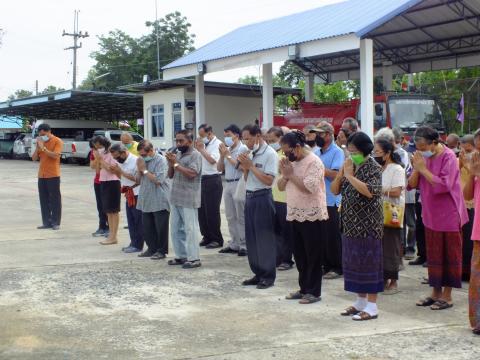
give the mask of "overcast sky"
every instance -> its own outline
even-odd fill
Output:
[[[155,19],[155,0],[138,0],[134,1],[114,0],[18,0],[14,1],[0,0],[0,28],[4,28],[3,44],[0,48],[0,102],[17,89],[35,90],[35,80],[39,80],[39,91],[50,85],[71,89],[72,76],[71,71],[72,51],[62,50],[72,45],[72,37],[61,37],[63,29],[72,33],[73,25],[73,13],[75,9],[80,9],[79,30],[88,31],[91,37],[82,40],[83,48],[79,50],[77,84],[81,83],[94,63],[89,54],[98,48],[97,36],[105,34],[114,29],[120,29],[133,36],[137,37],[146,33],[145,21]],[[158,17],[177,10],[187,17],[192,26],[191,30],[196,36],[195,47],[199,47],[241,26],[322,6],[340,0],[303,0],[289,1],[267,0],[180,0],[170,1],[158,0]],[[207,75],[206,80],[235,81],[243,75],[258,75],[259,67],[251,67],[238,70]]]

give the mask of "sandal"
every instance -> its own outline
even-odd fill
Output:
[[[299,304],[312,304],[317,302],[321,300],[321,297],[317,297],[311,294],[305,294],[301,300],[300,299]]]
[[[430,297],[426,297],[426,298],[420,300],[416,303],[416,307],[417,306],[425,307],[433,305],[437,300],[434,299]]]
[[[436,310],[434,311],[440,310],[444,310],[453,307],[453,304],[448,303],[447,301],[441,300],[437,300],[435,303],[430,306],[431,310]]]
[[[347,308],[339,315],[344,316],[350,316],[358,314],[360,311],[361,310],[357,310],[354,306],[351,306]]]
[[[371,315],[366,312],[362,311],[352,317],[352,320],[357,321],[366,321],[376,319],[378,318],[378,315]]]
[[[182,265],[188,261],[185,259],[173,259],[168,261],[168,265]]]
[[[298,291],[294,293],[291,293],[284,298],[287,300],[299,300],[303,298],[304,294],[303,294],[299,291]]]
[[[476,335],[480,335],[480,327],[475,327],[477,328],[472,329],[472,333]]]

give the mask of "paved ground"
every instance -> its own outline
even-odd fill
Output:
[[[188,271],[169,267],[164,263],[121,253],[120,248],[127,243],[127,230],[121,229],[119,246],[102,247],[89,234],[96,229],[96,214],[91,184],[92,176],[88,168],[71,165],[63,166],[62,186],[64,214],[61,230],[57,232],[34,229],[41,222],[36,187],[36,165],[26,161],[0,160],[0,197],[2,201],[0,227],[0,359],[317,359],[477,359],[480,348],[480,338],[475,338],[468,329],[466,287],[454,293],[456,303],[453,309],[441,313],[415,307],[414,301],[429,289],[419,283],[425,273],[423,269],[408,267],[401,275],[401,293],[392,297],[381,296],[379,302],[381,311],[379,320],[360,323],[338,316],[339,312],[351,302],[352,296],[344,292],[342,279],[324,282],[323,302],[308,306],[282,300],[287,292],[296,289],[296,270],[280,273],[275,287],[264,291],[243,288],[238,284],[250,274],[246,259],[204,250],[202,268]]]

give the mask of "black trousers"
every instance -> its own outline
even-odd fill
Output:
[[[38,178],[38,186],[41,210],[42,219],[43,225],[47,226],[60,225],[61,219],[61,210],[62,206],[61,202],[60,183],[60,177],[56,177],[52,178]]]
[[[339,225],[339,220],[338,207],[334,206],[329,206],[327,207],[329,219],[325,221],[324,231],[326,231],[324,245],[324,257],[323,261],[325,274],[331,271],[333,271],[339,274],[343,274],[342,257],[342,243]]]
[[[322,265],[324,242],[327,237],[326,232],[326,221],[306,221],[304,222],[292,221],[292,228],[294,239],[294,255],[299,275],[299,280],[300,292],[303,294],[310,294],[317,297],[321,295],[321,289],[323,272]]]
[[[415,233],[417,249],[417,256],[425,261],[427,260],[426,251],[425,228],[423,223],[422,212],[422,207],[421,202],[417,201],[415,204],[416,221],[415,224]]]
[[[201,206],[198,210],[198,214],[200,230],[206,244],[216,242],[223,246],[224,240],[220,228],[221,224],[220,207],[223,190],[222,180],[220,175],[204,175],[201,180]]]
[[[127,201],[126,206],[126,211],[128,227],[129,235],[131,240],[130,245],[138,249],[143,249],[144,244],[143,229],[143,223],[142,219],[143,215],[142,211],[138,210],[135,206],[129,207]],[[138,196],[135,196],[135,199],[138,200]]]
[[[462,229],[463,238],[462,249],[462,281],[469,281],[470,277],[471,269],[471,261],[473,249],[473,242],[471,239],[471,235],[473,227],[473,223],[475,210],[473,209],[467,209],[468,214],[469,218],[469,222],[464,225]]]
[[[293,239],[292,234],[291,223],[286,221],[287,211],[287,207],[286,203],[278,202],[274,202],[275,210],[275,220],[274,229],[276,237],[277,245],[277,252],[276,265],[278,266],[283,263],[293,265],[294,263],[292,259],[293,253]]]
[[[108,230],[107,216],[103,211],[103,207],[101,195],[101,188],[100,184],[94,183],[94,187],[96,202],[99,220],[99,229],[104,230]]]
[[[159,252],[163,254],[168,254],[168,247],[169,225],[169,211],[164,210],[156,212],[142,212],[143,229],[143,233],[144,239],[147,245],[149,250],[154,253]]]
[[[247,193],[245,207],[245,231],[249,265],[258,280],[274,284],[276,276],[276,239],[274,231],[275,209],[272,196],[271,189],[265,189],[251,193]]]

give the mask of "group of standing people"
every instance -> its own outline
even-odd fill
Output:
[[[480,131],[467,139],[461,151],[455,152],[441,142],[438,132],[427,126],[417,129],[410,144],[414,151],[403,149],[399,130],[381,129],[373,140],[361,132],[355,119],[346,119],[337,137],[331,124],[323,122],[299,132],[275,126],[264,133],[257,125],[248,125],[241,129],[233,124],[224,129],[224,143],[216,137],[211,126],[202,123],[196,141],[190,130],[180,130],[175,137],[175,147],[162,154],[146,139],[137,144],[128,133],[122,134],[121,143],[111,144],[103,135],[91,139],[92,152],[90,165],[95,171],[94,185],[99,216],[99,228],[92,236],[104,236],[101,245],[117,244],[121,193],[125,196],[130,245],[121,249],[127,253],[139,252],[139,256],[157,260],[166,258],[170,237],[176,256],[167,263],[187,269],[201,267],[199,248],[218,249],[220,253],[247,256],[253,276],[243,281],[242,285],[265,289],[274,285],[277,270],[288,270],[297,264],[299,289],[287,295],[287,299],[310,305],[321,300],[322,279],[344,278],[345,290],[358,295],[353,304],[341,313],[359,322],[378,318],[377,293],[392,295],[399,291],[398,274],[403,265],[403,256],[408,252],[412,257],[416,237],[419,257],[410,264],[426,263],[432,293],[419,301],[416,305],[442,311],[453,306],[452,289],[461,287],[465,241],[463,227],[470,225],[472,259],[470,297],[470,315],[474,332],[479,333],[480,246],[480,211],[475,211],[480,204],[480,155],[474,149],[480,149]],[[59,158],[61,143],[48,129],[39,128],[40,134],[34,159],[40,159],[39,186],[43,224],[40,228],[56,228],[60,225]],[[223,196],[230,240],[226,245],[221,231],[220,205]],[[413,192],[415,200],[408,205],[408,194]],[[464,200],[471,200],[468,213]]]

